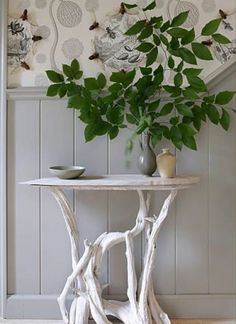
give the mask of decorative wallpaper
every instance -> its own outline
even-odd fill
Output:
[[[48,86],[45,70],[52,68],[60,71],[61,63],[68,63],[74,58],[78,58],[86,76],[94,76],[101,70],[107,74],[114,70],[129,69],[141,65],[144,59],[143,55],[136,50],[137,40],[135,36],[129,37],[124,35],[125,31],[138,19],[144,14],[138,9],[132,9],[123,15],[121,2],[117,0],[9,0],[8,39],[8,87],[31,86]],[[183,11],[189,10],[190,14],[183,27],[189,28],[195,25],[196,31],[200,33],[201,27],[210,20],[219,17],[219,10],[222,10],[221,14],[227,14],[221,25],[221,32],[234,41],[228,45],[210,44],[216,58],[215,62],[206,62],[205,71],[207,76],[236,53],[236,0],[186,0],[156,0],[157,6],[156,11],[157,15],[163,14],[166,19],[170,19],[175,15]],[[146,6],[149,0],[127,1],[127,3],[137,3],[141,7]],[[164,61],[164,53],[159,53],[158,62]]]

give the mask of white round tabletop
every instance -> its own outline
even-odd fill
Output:
[[[195,176],[177,176],[173,178],[168,178],[166,179],[155,176],[149,177],[141,175],[131,174],[125,175],[112,175],[90,176],[83,176],[77,179],[72,179],[68,180],[60,179],[55,177],[45,178],[27,181],[22,183],[23,184],[39,187],[58,187],[66,189],[85,190],[164,190],[183,189],[188,188],[199,182],[199,177]]]

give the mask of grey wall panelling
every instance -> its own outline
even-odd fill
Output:
[[[116,141],[110,142],[104,137],[88,144],[84,144],[82,125],[72,110],[66,110],[64,101],[55,101],[46,99],[43,90],[17,89],[9,90],[8,113],[8,219],[9,223],[8,240],[8,293],[7,312],[8,317],[25,317],[58,318],[59,314],[56,304],[56,297],[63,285],[66,276],[70,271],[69,243],[60,212],[53,199],[46,191],[40,193],[36,189],[20,187],[17,182],[30,178],[48,175],[48,165],[73,163],[85,165],[89,174],[137,172],[136,163],[139,147],[135,147],[129,169],[125,161],[124,150],[127,135],[125,131]],[[235,186],[236,150],[235,135],[236,129],[235,118],[233,116],[231,130],[227,133],[207,123],[198,137],[198,153],[186,150],[177,153],[178,163],[177,169],[178,173],[201,175],[201,183],[191,190],[181,192],[171,210],[158,242],[157,257],[154,273],[154,284],[161,297],[161,302],[172,316],[190,317],[235,317],[235,295],[236,297],[235,276],[236,243]],[[86,237],[93,241],[98,234],[108,230],[120,230],[132,226],[137,212],[137,198],[134,192],[124,195],[124,193],[89,193],[67,193],[73,202],[81,232],[81,242]],[[101,281],[111,283],[105,294],[125,297],[126,285],[126,260],[122,255],[123,245],[114,248],[104,260]],[[234,87],[236,77],[234,73],[227,73],[226,79],[214,84],[215,89]],[[144,242],[139,237],[135,243],[136,264],[138,272],[142,271],[140,259],[143,252]],[[165,198],[166,192],[153,196],[152,211],[158,214],[159,202]],[[27,273],[26,258],[27,252],[31,262],[31,272]],[[31,199],[27,210],[25,205],[30,194]],[[59,258],[58,250],[63,251],[64,259]],[[235,71],[235,65],[231,65],[231,72]]]

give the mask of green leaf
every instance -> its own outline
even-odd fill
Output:
[[[125,79],[125,73],[122,71],[118,72],[114,72],[111,74],[110,81],[114,82],[123,83]]]
[[[126,8],[129,9],[136,8],[137,6],[137,4],[131,4],[123,3]]]
[[[185,76],[191,76],[189,77],[193,76],[197,76],[201,73],[203,69],[187,68],[183,70],[183,74],[187,75]]]
[[[230,40],[225,36],[221,34],[213,34],[212,36],[215,41],[221,44],[227,44],[231,43],[231,40]]]
[[[186,45],[194,41],[195,37],[195,31],[193,27],[191,30],[186,32],[185,36],[182,38],[181,43],[182,45]]]
[[[47,92],[47,96],[48,96],[52,97],[57,96],[59,90],[61,86],[61,84],[57,83],[58,84],[53,84],[48,87]]]
[[[153,10],[156,6],[156,4],[155,0],[154,1],[149,4],[149,5],[144,8],[143,7],[143,11]]]
[[[222,109],[222,115],[220,119],[220,123],[223,128],[227,131],[229,129],[230,123],[230,117],[228,112],[224,109]]]
[[[189,75],[188,74],[187,79],[191,87],[198,92],[206,92],[207,90],[207,89],[206,85],[203,80],[196,76],[191,76]]]
[[[162,43],[166,46],[170,45],[169,44],[169,42],[167,38],[168,37],[166,37],[162,34],[159,35],[159,36]]]
[[[66,83],[62,83],[59,89],[58,93],[60,98],[64,97],[65,96],[67,92],[67,88],[65,84]]]
[[[160,112],[160,115],[163,116],[170,114],[174,107],[173,103],[169,102],[170,103],[165,104],[162,108]]]
[[[63,72],[68,78],[68,79],[72,80],[73,78],[73,72],[71,68],[71,66],[64,64],[62,65],[63,71]]]
[[[183,138],[184,136],[186,137],[190,137],[195,135],[196,133],[196,131],[190,126],[186,124],[182,123],[178,125],[179,128],[181,132]]]
[[[210,50],[209,49],[206,45],[199,43],[192,43],[192,49],[194,54],[199,58],[203,60],[213,60],[213,57]]]
[[[153,16],[152,18],[151,16],[150,22],[156,29],[160,28],[163,22],[163,17],[161,16],[155,17],[157,16]]]
[[[84,81],[85,88],[87,88],[89,90],[95,90],[99,89],[99,85],[96,79],[91,77],[92,78],[85,78]]]
[[[146,121],[141,121],[141,122],[138,127],[137,126],[136,132],[138,135],[143,133],[145,129],[149,128],[148,127],[148,123],[147,125]]]
[[[149,102],[148,108],[148,112],[151,112],[156,111],[160,104],[161,100],[159,99],[155,101],[154,101],[150,103]]]
[[[183,144],[187,147],[191,149],[196,151],[197,149],[197,145],[194,137],[193,136],[189,137],[187,136],[183,136]]]
[[[71,63],[71,68],[74,74],[80,70],[80,65],[77,59],[73,59]]]
[[[209,36],[213,34],[217,31],[222,20],[221,18],[217,18],[219,19],[215,19],[207,23],[203,28],[201,32],[201,35],[205,36]]]
[[[136,48],[138,51],[146,53],[150,51],[154,46],[152,43],[151,43],[146,42],[142,43]]]
[[[154,84],[149,86],[144,90],[144,96],[148,98],[149,98],[154,95],[155,95],[158,87],[156,87],[158,86]]]
[[[210,104],[205,104],[204,107],[205,110],[207,115],[212,123],[216,124],[217,125],[219,123],[220,119],[220,115],[217,109],[214,105]]]
[[[119,130],[118,126],[114,126],[112,127],[111,127],[108,133],[109,135],[109,137],[112,141],[112,139],[116,138],[119,132]]]
[[[170,124],[174,126],[176,126],[178,124],[179,120],[179,116],[175,117],[170,118]]]
[[[146,38],[150,37],[153,33],[153,28],[150,24],[149,26],[145,27],[140,34],[138,38],[140,40],[146,39]]]
[[[224,105],[229,103],[233,98],[236,93],[236,91],[224,91],[222,92],[221,92],[216,95],[215,104]]]
[[[97,78],[97,83],[98,81],[99,88],[103,89],[106,85],[106,78],[103,73],[100,73]]]
[[[163,87],[165,90],[166,91],[171,94],[171,97],[176,97],[180,96],[182,91],[181,88],[174,86],[170,86],[164,85]]]
[[[184,104],[176,104],[176,108],[179,114],[183,115],[184,116],[193,117],[193,114],[190,108]]]
[[[214,103],[215,101],[215,96],[216,98],[215,94],[212,95],[203,97],[203,100],[208,103]]]
[[[157,132],[153,134],[151,134],[151,142],[153,147],[155,148],[156,145],[161,141],[162,137],[162,132],[160,131],[158,132]]]
[[[123,89],[122,85],[118,83],[115,83],[111,85],[108,89],[111,93],[118,93]]]
[[[90,124],[86,126],[84,132],[84,134],[86,142],[88,142],[94,139],[96,135],[94,132],[94,125],[92,124]]]
[[[120,113],[120,109],[117,108],[113,106],[109,107],[106,113],[107,120],[111,123],[114,124],[118,124],[119,122]]]
[[[189,11],[185,11],[183,12],[182,12],[178,15],[174,17],[171,23],[171,26],[174,27],[182,25],[186,20],[188,17]]]
[[[159,37],[155,34],[153,34],[153,41],[156,46],[159,46],[161,42]]]
[[[183,77],[181,73],[177,73],[174,78],[174,82],[175,86],[180,87],[182,85],[183,81]]]
[[[130,106],[130,111],[133,116],[134,116],[138,121],[140,117],[139,110],[137,104],[133,105]]]
[[[158,49],[159,48],[155,47],[147,54],[146,64],[146,68],[147,67],[151,65],[156,61],[158,54]]]
[[[171,55],[168,60],[168,67],[171,69],[173,69],[175,65],[175,62],[173,58],[172,57]]]
[[[127,87],[132,83],[134,79],[136,74],[136,70],[134,69],[130,71],[125,73],[125,78],[123,84],[126,88]]]
[[[194,89],[190,88],[186,88],[183,92],[184,97],[190,99],[199,99],[199,97],[195,91]]]
[[[206,115],[204,107],[200,107],[196,105],[192,108],[192,111],[194,115],[195,118],[198,118],[205,122],[206,120]]]
[[[178,27],[174,27],[176,28],[172,28],[167,31],[167,33],[171,35],[172,37],[177,38],[184,38],[187,34],[187,33],[186,29],[185,29]]]
[[[78,95],[74,95],[70,97],[68,101],[68,106],[66,107],[70,108],[79,109],[81,108],[81,100],[84,100]]]
[[[83,75],[83,71],[76,71],[78,72],[74,73],[74,78],[75,80],[79,80],[82,76]]]
[[[196,59],[194,55],[189,49],[183,47],[179,49],[179,54],[183,61],[185,61],[187,63],[191,64],[196,65],[197,63]]]
[[[154,78],[153,82],[155,85],[159,85],[163,82],[164,78],[164,70],[162,65],[160,64],[156,70],[154,72],[155,77]]]
[[[182,60],[178,65],[176,69],[177,72],[181,72],[183,68],[184,64],[184,63]]]
[[[146,24],[146,20],[141,20],[137,22],[136,22],[132,27],[127,30],[125,34],[128,35],[136,35],[144,28]]]
[[[55,83],[59,83],[64,81],[64,77],[63,75],[52,70],[47,70],[46,73],[49,80]]]
[[[110,128],[111,128],[111,124],[105,121],[101,120],[100,121],[96,123],[95,128],[95,134],[100,136],[104,135],[109,132]]]
[[[160,30],[162,33],[166,31],[170,26],[170,21],[169,20],[165,22],[160,28]]]
[[[178,48],[179,50],[180,44],[179,40],[173,37],[172,38],[169,44],[171,50],[175,51],[177,52]]]
[[[128,122],[128,123],[132,124],[136,124],[137,123],[137,119],[131,114],[127,113],[126,115],[126,119]]]
[[[151,84],[152,78],[153,77],[149,75],[145,75],[138,79],[139,80],[135,83],[135,87],[139,90],[142,94],[146,87],[147,87]],[[139,94],[135,93],[135,99],[137,99],[138,95]]]
[[[140,67],[140,72],[141,70],[142,75],[148,75],[152,73],[152,68],[148,67],[150,68],[144,67]]]
[[[68,97],[75,95],[79,93],[79,87],[76,83],[72,82],[66,84],[67,92]]]
[[[176,126],[172,126],[170,130],[170,135],[171,139],[174,144],[180,141],[182,141],[182,135],[180,129]]]
[[[197,131],[199,132],[201,128],[201,119],[195,118],[194,117],[193,124],[194,126]]]

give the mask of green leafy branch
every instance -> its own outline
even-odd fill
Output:
[[[47,96],[68,97],[68,107],[78,110],[78,116],[82,122],[86,124],[84,133],[86,141],[91,141],[97,136],[108,134],[111,140],[118,136],[120,129],[128,127],[132,129],[132,135],[127,144],[127,149],[131,150],[133,146],[133,140],[143,133],[150,133],[152,145],[156,146],[162,138],[169,139],[180,151],[184,145],[192,150],[197,150],[196,137],[203,124],[208,120],[216,125],[220,125],[223,129],[228,130],[230,123],[230,117],[227,106],[234,96],[236,91],[225,91],[215,94],[210,94],[204,81],[201,77],[202,70],[196,67],[199,60],[213,60],[211,50],[207,45],[197,41],[194,28],[189,30],[182,27],[188,16],[188,12],[182,12],[171,20],[164,21],[162,16],[153,16],[149,19],[138,20],[126,33],[127,36],[136,36],[139,41],[137,50],[143,53],[146,57],[145,65],[135,70],[113,72],[108,80],[102,72],[96,77],[84,78],[79,62],[75,59],[68,65],[63,65],[63,74],[50,70],[46,73],[52,84],[48,87]],[[201,36],[207,36],[223,44],[230,41],[217,32],[222,19],[215,19],[206,24],[202,29]],[[157,64],[157,58],[163,50],[167,59],[165,64]],[[166,83],[166,73],[173,72],[173,84]],[[143,8],[144,12],[153,10],[155,6],[155,1]],[[132,9],[138,5],[123,4],[128,9]]]

